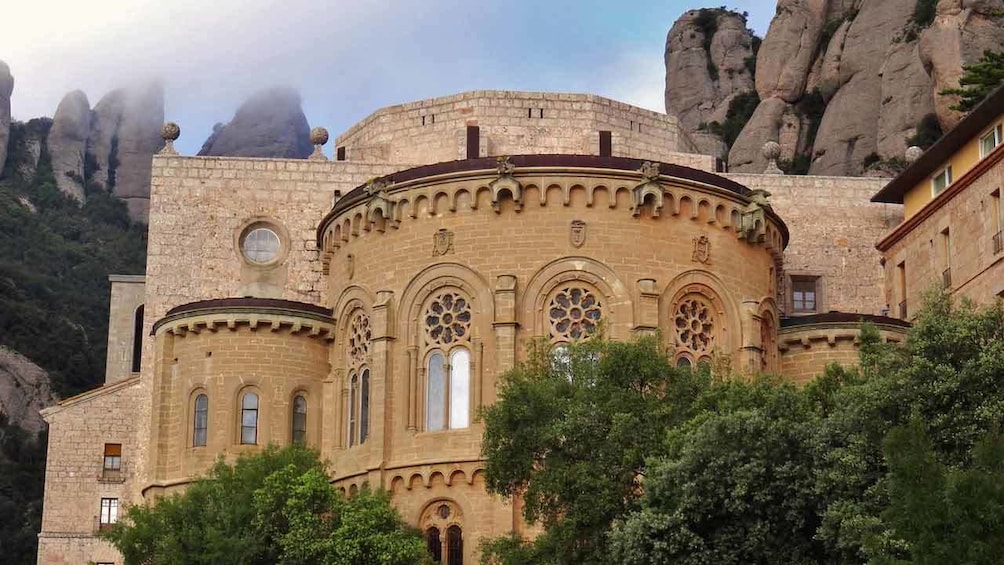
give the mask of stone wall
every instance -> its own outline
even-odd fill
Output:
[[[821,277],[820,312],[839,311],[879,315],[889,304],[884,295],[881,256],[874,245],[903,219],[901,205],[871,203],[870,199],[889,179],[737,174],[726,174],[728,178],[754,189],[759,188],[769,190],[773,208],[789,227],[790,239],[784,255],[785,275],[804,275]],[[790,296],[781,303],[783,311],[790,312]],[[786,279],[783,289],[791,288]]]
[[[405,162],[426,164],[467,158],[466,126],[480,127],[480,156],[492,156],[526,154],[599,154],[599,130],[611,131],[613,156],[643,158],[713,171],[714,161],[711,157],[696,154],[697,149],[673,116],[642,109],[595,95],[494,91],[474,91],[456,95],[391,106],[378,110],[337,138],[336,147],[344,147],[347,160],[367,162]]]
[[[123,504],[131,501],[140,455],[136,434],[136,424],[142,417],[143,404],[137,379],[129,379],[85,393],[44,410],[42,414],[49,426],[42,530],[39,536],[39,563],[86,563],[90,561],[120,561],[118,554],[109,544],[96,538],[102,498],[118,498],[120,516]],[[104,447],[107,442],[121,444],[121,473],[103,472]]]
[[[781,356],[781,373],[785,379],[804,384],[823,374],[827,365],[837,364],[849,367],[859,365],[860,333],[860,323],[852,322],[841,323],[818,323],[782,328],[778,335],[778,346]],[[905,343],[906,328],[886,325],[877,325],[883,342],[894,343]]]
[[[994,253],[994,235],[1003,228],[1001,196],[1004,185],[1004,150],[998,148],[995,153],[996,163],[990,163],[990,156],[983,164],[984,170],[971,171],[893,232],[882,244],[885,261],[885,284],[888,300],[893,306],[893,312],[899,316],[901,302],[906,302],[906,320],[914,317],[922,303],[924,292],[943,285],[956,295],[966,296],[983,305],[1004,296],[1004,250]],[[946,268],[951,270],[947,286],[943,278]]]
[[[108,278],[111,283],[108,343],[107,347],[105,384],[110,384],[137,375],[139,371],[133,372],[134,341],[136,336],[135,327],[137,309],[142,306],[145,298],[144,276],[112,275]]]

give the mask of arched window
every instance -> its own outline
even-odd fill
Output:
[[[248,392],[243,395],[241,403],[241,444],[257,444],[259,396],[252,392]]]
[[[193,427],[193,438],[192,445],[196,447],[207,445],[208,417],[208,398],[206,394],[199,394],[196,398],[194,404]]]
[[[131,366],[131,372],[136,373],[140,372],[141,368],[143,330],[144,316],[144,305],[140,305],[134,312],[134,323],[133,344]]]
[[[348,447],[364,443],[368,437],[370,408],[370,371],[367,365],[370,353],[372,335],[369,318],[361,308],[357,308],[350,316],[350,321],[347,331],[346,363],[349,370],[349,395],[346,413],[348,422]]]
[[[448,565],[463,565],[463,545],[462,532],[460,527],[456,525],[451,525],[447,530],[447,551]]]
[[[676,366],[679,368],[688,369],[692,369],[692,361],[687,357],[682,355],[677,359]]]
[[[564,343],[580,340],[587,339],[597,331],[603,315],[603,306],[597,292],[588,286],[580,283],[573,283],[561,286],[552,293],[548,304],[547,317],[550,336],[552,343]]]
[[[426,537],[427,550],[435,563],[442,563],[442,542],[439,529],[435,527],[431,527],[426,530],[425,539]]]
[[[426,431],[469,428],[471,364],[469,345],[472,315],[469,301],[457,292],[447,291],[435,296],[427,306],[424,318],[424,328],[425,342],[429,352],[426,359],[425,406]]]
[[[706,362],[710,363],[716,354],[730,354],[727,330],[728,325],[725,308],[721,300],[712,290],[701,285],[693,284],[687,286],[675,295],[667,312],[668,331],[667,336],[670,340],[671,351],[678,360],[686,358],[689,367],[696,368]]]
[[[295,396],[293,401],[292,422],[292,443],[305,444],[306,440],[307,402],[305,397],[301,394]]]
[[[357,407],[357,403],[359,383],[359,376],[353,373],[350,378],[348,417],[348,444],[350,447],[356,444],[356,429],[358,416]]]

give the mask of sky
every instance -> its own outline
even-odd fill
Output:
[[[166,119],[179,123],[183,132],[176,145],[182,154],[195,154],[217,122],[228,122],[241,102],[258,89],[288,85],[300,91],[309,125],[325,127],[335,136],[380,107],[475,89],[520,90],[593,93],[663,112],[665,35],[676,19],[686,10],[717,5],[715,0],[610,1],[577,0],[111,0],[19,0],[4,8],[4,30],[0,37],[0,59],[9,65],[16,81],[11,105],[14,120],[52,115],[63,95],[77,88],[85,92],[92,107],[111,89],[151,80],[161,81],[165,88]],[[749,14],[749,25],[762,37],[776,8],[774,0],[732,0],[727,7]]]

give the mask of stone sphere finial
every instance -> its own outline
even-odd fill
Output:
[[[160,152],[160,154],[169,155],[177,155],[177,152],[174,147],[174,141],[180,137],[180,127],[175,122],[165,122],[161,129],[161,137],[165,142],[165,146]]]
[[[762,154],[768,162],[764,174],[783,174],[783,171],[779,167],[777,161],[781,154],[781,146],[777,141],[769,140],[762,146]]]
[[[924,151],[920,147],[916,146],[910,146],[905,153],[905,157],[907,162],[912,163],[918,160]]]
[[[308,159],[317,160],[327,160],[327,158],[323,152],[322,146],[328,142],[329,138],[329,133],[324,127],[315,127],[310,130],[310,141],[314,146],[314,150]]]

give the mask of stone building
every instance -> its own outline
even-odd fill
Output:
[[[870,318],[888,340],[901,341],[906,323],[889,317],[877,242],[903,219],[901,205],[869,202],[887,180],[722,173],[714,158],[700,154],[675,118],[591,95],[479,91],[380,109],[337,139],[332,160],[322,152],[328,133],[314,129],[315,154],[308,160],[178,156],[172,149],[178,126],[165,125],[166,148],[153,159],[146,277],[112,277],[107,382],[101,387],[45,410],[50,439],[39,563],[115,563],[121,558],[94,534],[117,519],[120,508],[184,488],[220,455],[233,456],[273,443],[306,442],[332,462],[334,484],[349,494],[366,484],[388,489],[405,519],[425,531],[431,552],[444,563],[475,563],[477,544],[485,537],[526,531],[516,505],[485,493],[477,409],[495,400],[498,377],[525,358],[528,340],[543,337],[558,351],[565,344],[590,337],[602,325],[614,340],[657,331],[676,365],[694,366],[727,356],[734,372],[775,372],[800,381],[819,373],[828,362],[854,362],[859,321]],[[776,160],[777,144],[767,144],[765,157]]]

